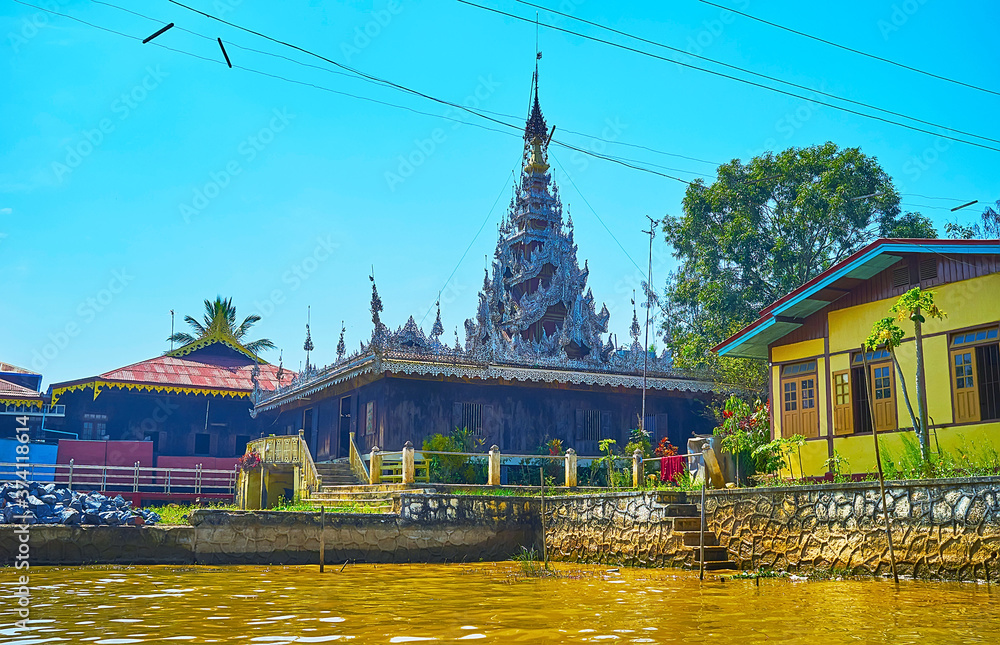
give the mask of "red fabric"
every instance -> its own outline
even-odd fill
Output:
[[[661,458],[661,469],[660,477],[662,482],[670,481],[675,482],[684,469],[684,458],[678,455]]]

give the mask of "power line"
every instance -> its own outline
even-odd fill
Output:
[[[832,41],[822,38],[757,17],[741,11],[705,0],[698,0],[699,2],[731,12],[761,23],[856,54],[876,60],[947,82],[999,96],[1000,92],[930,72],[886,58],[836,43]]]
[[[559,161],[557,157],[553,154],[551,156],[581,198],[611,237],[627,257],[641,274],[648,279],[648,277],[641,267],[638,265],[611,230],[583,194],[573,180],[572,177],[565,169]]]
[[[431,101],[467,112],[484,119],[520,131],[520,126],[511,124],[489,116],[486,114],[463,105],[444,100],[406,86],[361,71],[333,60],[307,49],[236,24],[188,6],[176,0],[167,0],[171,3],[193,12],[231,27],[257,36],[303,53],[364,77],[387,85],[407,93],[413,94]],[[558,145],[592,156],[616,163],[630,168],[657,175],[684,183],[690,183],[685,180],[637,165],[637,161],[631,160],[626,161],[619,158],[594,152],[557,140],[552,141]]]
[[[440,289],[439,294],[445,290],[459,268],[470,250],[490,219],[500,199],[506,191],[508,186],[507,181],[507,176],[505,176],[503,187],[494,202],[478,230],[456,264],[453,270]],[[433,304],[422,317],[418,326],[422,324],[433,307]],[[511,178],[515,180],[513,169],[510,174]]]
[[[381,86],[392,86],[386,82],[326,67],[311,64],[279,54],[231,43],[232,47],[284,60],[306,67],[340,75],[372,83]],[[562,127],[561,131],[606,143],[642,149],[656,154],[719,166],[723,163],[660,150],[648,146],[621,141],[615,141]],[[163,21],[133,10],[100,0],[91,0],[91,2],[113,8],[161,24],[165,21]],[[478,112],[495,115],[503,118],[520,119],[518,116],[479,108]],[[189,29],[179,28],[177,30],[214,42],[215,38]],[[691,174],[700,175],[701,173],[690,171],[667,168],[666,169]]]
[[[234,65],[235,68],[277,80],[321,90],[330,93],[407,111],[415,114],[447,120],[451,122],[465,125],[518,138],[521,126],[482,116],[475,111],[456,104],[437,99],[432,100],[452,106],[465,109],[472,114],[507,127],[515,131],[497,129],[481,124],[423,111],[407,106],[335,89],[309,82],[290,78],[241,65]],[[643,162],[598,153],[554,139],[553,143],[589,156],[637,170],[687,184],[691,182],[655,170],[638,165]],[[70,19],[94,28],[141,42],[141,38],[83,20],[70,15],[51,10],[19,0],[13,0],[20,4]],[[224,64],[220,60],[204,57],[187,51],[166,46],[153,41],[152,44],[165,49],[217,64]]]
[[[957,133],[982,139],[996,143],[1000,143],[1000,139],[994,139],[913,117],[864,102],[851,99],[772,76],[754,71],[749,69],[704,56],[638,36],[569,14],[552,9],[524,0],[514,0],[518,3],[545,10],[558,15],[620,35],[681,54],[686,55],[760,78],[779,83],[863,107]]]
[[[546,23],[538,23],[542,26],[582,38],[649,57],[742,83],[832,108],[838,110],[934,136],[994,151],[1000,152],[1000,148],[928,130],[890,119],[852,109],[746,79],[702,67],[617,43]],[[468,0],[456,0],[463,4],[525,22],[535,23],[535,21],[511,13],[477,4]],[[979,135],[970,135],[981,139],[993,140]],[[912,117],[904,117],[915,121],[919,120]]]

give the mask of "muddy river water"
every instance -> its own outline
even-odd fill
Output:
[[[32,568],[29,630],[16,629],[15,570],[3,569],[0,605],[0,644],[71,643],[111,644],[176,642],[209,643],[318,643],[344,641],[375,644],[416,642],[543,643],[773,643],[802,644],[879,643],[931,645],[969,643],[1000,643],[1000,589],[982,584],[903,581],[898,588],[884,580],[802,581],[783,579],[734,580],[712,575],[700,584],[696,572],[557,565],[558,578],[524,577],[517,562],[467,565],[350,565],[319,573],[316,567],[179,567],[175,566]]]

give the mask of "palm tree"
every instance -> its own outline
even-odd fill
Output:
[[[240,324],[236,326],[237,314],[231,298],[224,299],[218,295],[214,301],[206,299],[204,302],[205,312],[202,323],[189,315],[183,319],[192,329],[196,333],[178,332],[173,334],[166,340],[184,345],[198,340],[216,332],[231,336],[247,350],[256,355],[265,350],[275,348],[274,343],[269,339],[264,338],[250,342],[243,342],[244,338],[252,326],[262,319],[259,315],[253,314],[245,317]]]

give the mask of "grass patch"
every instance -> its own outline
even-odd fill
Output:
[[[164,506],[146,507],[160,515],[162,525],[188,525],[190,521],[190,514],[196,510],[241,511],[237,505],[228,503],[209,503],[207,504],[169,504]],[[377,513],[382,511],[372,506],[361,503],[351,503],[325,507],[326,513]],[[281,512],[319,512],[320,508],[316,505],[298,502],[288,502],[283,500],[276,507],[262,510]]]

